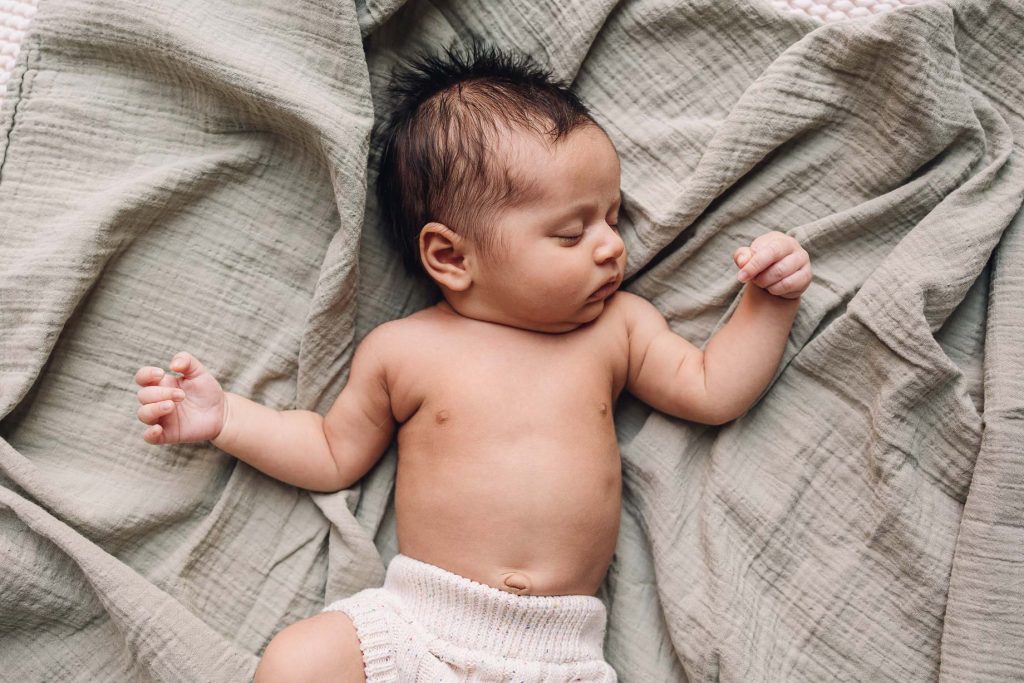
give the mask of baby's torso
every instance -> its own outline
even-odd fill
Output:
[[[628,353],[625,326],[609,307],[595,322],[571,332],[551,335],[466,319],[433,307],[401,322],[408,339],[399,359],[389,359],[387,383],[393,410],[400,424],[398,436],[399,454],[395,498],[398,541],[401,553],[506,591],[534,595],[594,594],[601,584],[614,550],[619,526],[621,470],[612,417],[613,404],[625,384]]]

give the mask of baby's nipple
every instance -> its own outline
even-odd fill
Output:
[[[516,572],[512,572],[504,575],[503,583],[507,591],[515,593],[519,595],[524,595],[528,593],[531,587],[531,583],[526,575]]]

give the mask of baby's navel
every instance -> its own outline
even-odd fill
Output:
[[[516,572],[512,572],[503,575],[503,583],[507,591],[522,595],[528,594],[531,587],[529,579],[526,575]]]
[[[435,420],[436,424],[441,425],[445,424],[449,419],[449,414],[447,410],[439,410],[435,415]]]

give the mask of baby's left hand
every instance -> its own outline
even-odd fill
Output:
[[[808,287],[812,278],[808,252],[803,249],[794,238],[778,231],[773,231],[757,237],[749,247],[741,247],[734,252],[734,262],[741,269],[737,277],[740,282],[750,281],[774,295],[789,299],[797,299]]]

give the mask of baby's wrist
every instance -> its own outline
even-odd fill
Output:
[[[231,413],[232,394],[229,392],[225,392],[222,410],[222,423],[219,432],[209,442],[222,450],[226,450],[225,445],[227,441],[228,429]]]

